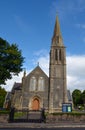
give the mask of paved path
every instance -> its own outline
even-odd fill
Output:
[[[85,130],[85,128],[70,128],[66,127],[68,128],[45,128],[45,130]],[[43,128],[35,128],[37,129],[33,128],[16,128],[16,130],[43,130]],[[9,128],[3,128],[1,129],[0,130],[9,130]],[[15,130],[15,128],[11,128],[10,130]]]
[[[85,128],[85,123],[81,124],[82,123],[77,124],[79,123],[68,123],[70,124],[66,123],[56,123],[52,124],[44,123],[0,123],[0,129],[3,128],[64,128],[62,127],[66,128],[64,127],[75,128]]]

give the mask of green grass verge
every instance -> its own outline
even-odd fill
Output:
[[[9,114],[9,111],[7,110],[0,110],[0,114]]]
[[[14,117],[14,119],[16,119],[24,116],[28,114],[24,112],[15,112]]]

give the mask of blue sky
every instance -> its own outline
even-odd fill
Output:
[[[22,53],[25,58],[25,62],[22,68],[26,68],[27,72],[27,73],[35,67],[36,67],[37,63],[38,62],[39,62],[42,69],[48,74],[49,62],[49,54],[51,43],[52,36],[53,34],[56,16],[57,14],[60,22],[60,26],[64,43],[66,47],[67,61],[67,87],[72,90],[76,88],[78,88],[82,90],[85,89],[84,87],[85,83],[84,79],[85,73],[84,75],[85,69],[85,0],[0,0],[0,37],[1,37],[6,40],[10,43],[17,43],[19,47],[22,51]],[[13,77],[12,81],[7,81],[6,90],[10,90],[13,84],[18,78],[14,77]],[[18,79],[21,79],[22,74],[20,74]]]

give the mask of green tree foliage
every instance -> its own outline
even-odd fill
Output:
[[[82,104],[81,93],[81,91],[77,89],[75,89],[72,94],[73,102],[75,107],[80,104]]]
[[[7,79],[11,79],[12,77],[12,75],[18,75],[19,72],[22,71],[22,66],[24,59],[24,58],[22,57],[21,50],[19,50],[17,45],[15,44],[9,44],[5,39],[4,41],[1,37],[0,40],[0,84],[5,84],[5,82]]]
[[[5,99],[6,93],[7,93],[5,89],[0,86],[0,106],[2,109]]]
[[[82,100],[84,105],[85,105],[85,90],[84,90],[81,95]]]

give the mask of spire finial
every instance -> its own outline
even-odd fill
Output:
[[[26,76],[26,69],[24,68],[23,78],[24,77]]]
[[[58,16],[59,12],[57,10],[56,13],[56,18]]]
[[[39,66],[39,62],[38,61],[37,66]]]

